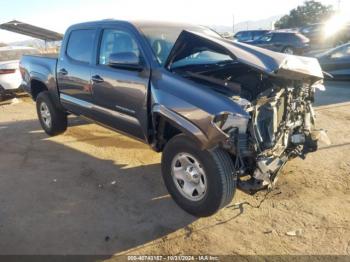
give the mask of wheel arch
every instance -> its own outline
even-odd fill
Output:
[[[30,82],[30,89],[31,95],[34,101],[36,101],[37,98],[40,93],[44,91],[48,91],[49,90],[46,84],[42,81],[36,78],[32,78]]]
[[[200,148],[205,148],[208,143],[208,139],[206,135],[194,124],[180,115],[165,107],[160,105],[154,105],[152,112],[153,127],[155,131],[152,145],[154,149],[158,151],[162,151],[166,143],[173,137],[181,133],[185,134],[187,136],[192,139],[197,143]]]
[[[44,91],[48,91],[51,98],[57,107],[61,109],[61,110],[65,110],[64,109],[59,101],[58,90],[55,84],[50,82],[51,81],[45,81],[41,76],[40,74],[36,74],[32,72],[31,74],[32,76],[30,79],[30,94],[35,102],[37,98],[40,93]]]
[[[294,53],[295,51],[295,47],[294,47],[291,45],[286,45],[284,46],[283,46],[281,51],[284,53],[286,49],[291,48],[289,49],[293,50]]]

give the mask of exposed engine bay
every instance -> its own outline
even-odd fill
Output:
[[[273,185],[280,171],[288,159],[296,157],[305,158],[306,154],[317,150],[317,143],[319,139],[327,140],[327,136],[324,131],[315,129],[315,115],[312,107],[312,103],[314,98],[315,88],[322,87],[322,81],[291,80],[283,78],[279,78],[259,72],[246,65],[232,61],[227,63],[212,65],[188,67],[179,68],[176,72],[189,79],[203,84],[228,97],[234,102],[241,106],[247,114],[243,115],[227,113],[224,112],[214,118],[213,123],[227,135],[227,140],[222,143],[222,147],[231,152],[234,159],[238,182],[238,186],[244,191],[252,193]]]

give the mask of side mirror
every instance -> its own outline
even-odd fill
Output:
[[[144,68],[142,66],[139,58],[135,53],[131,52],[123,52],[121,53],[112,53],[109,57],[108,62],[108,66],[115,68],[140,71]]]

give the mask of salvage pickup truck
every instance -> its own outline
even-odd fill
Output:
[[[314,127],[315,117],[312,106],[315,90],[322,87],[323,74],[316,59],[283,54],[240,43],[234,43],[221,37],[215,32],[205,27],[170,23],[105,20],[72,25],[66,32],[58,59],[49,57],[23,56],[20,65],[24,88],[36,102],[38,117],[45,132],[52,136],[60,134],[67,129],[67,114],[80,115],[149,144],[155,151],[162,152],[161,170],[166,187],[177,204],[188,212],[196,216],[210,216],[231,201],[237,188],[250,193],[273,186],[282,168],[289,159],[299,156],[304,158],[307,153],[316,150],[318,141],[323,133]]]

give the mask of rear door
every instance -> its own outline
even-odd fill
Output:
[[[260,47],[268,49],[271,49],[272,45],[272,41],[273,35],[272,33],[269,33],[264,35],[253,43],[254,44]]]
[[[99,37],[100,39],[97,52],[97,58],[91,73],[92,81],[93,103],[99,107],[99,118],[107,125],[140,139],[144,140],[148,122],[147,107],[147,96],[150,74],[150,70],[146,60],[138,38],[140,36],[130,29],[122,26],[115,25],[99,29]],[[139,70],[123,68],[116,68],[108,65],[109,58],[110,54],[127,53],[133,52],[139,59],[143,69]]]
[[[68,37],[67,42],[62,45],[67,47],[61,53],[57,66],[57,78],[61,101],[67,109],[75,113],[80,114],[89,115],[91,107],[88,103],[92,102],[91,83],[91,74],[93,54],[97,32],[97,28],[81,28],[68,32]]]
[[[288,34],[282,33],[275,33],[274,35],[273,33],[271,44],[268,49],[279,52],[282,51],[284,46],[288,45]]]

